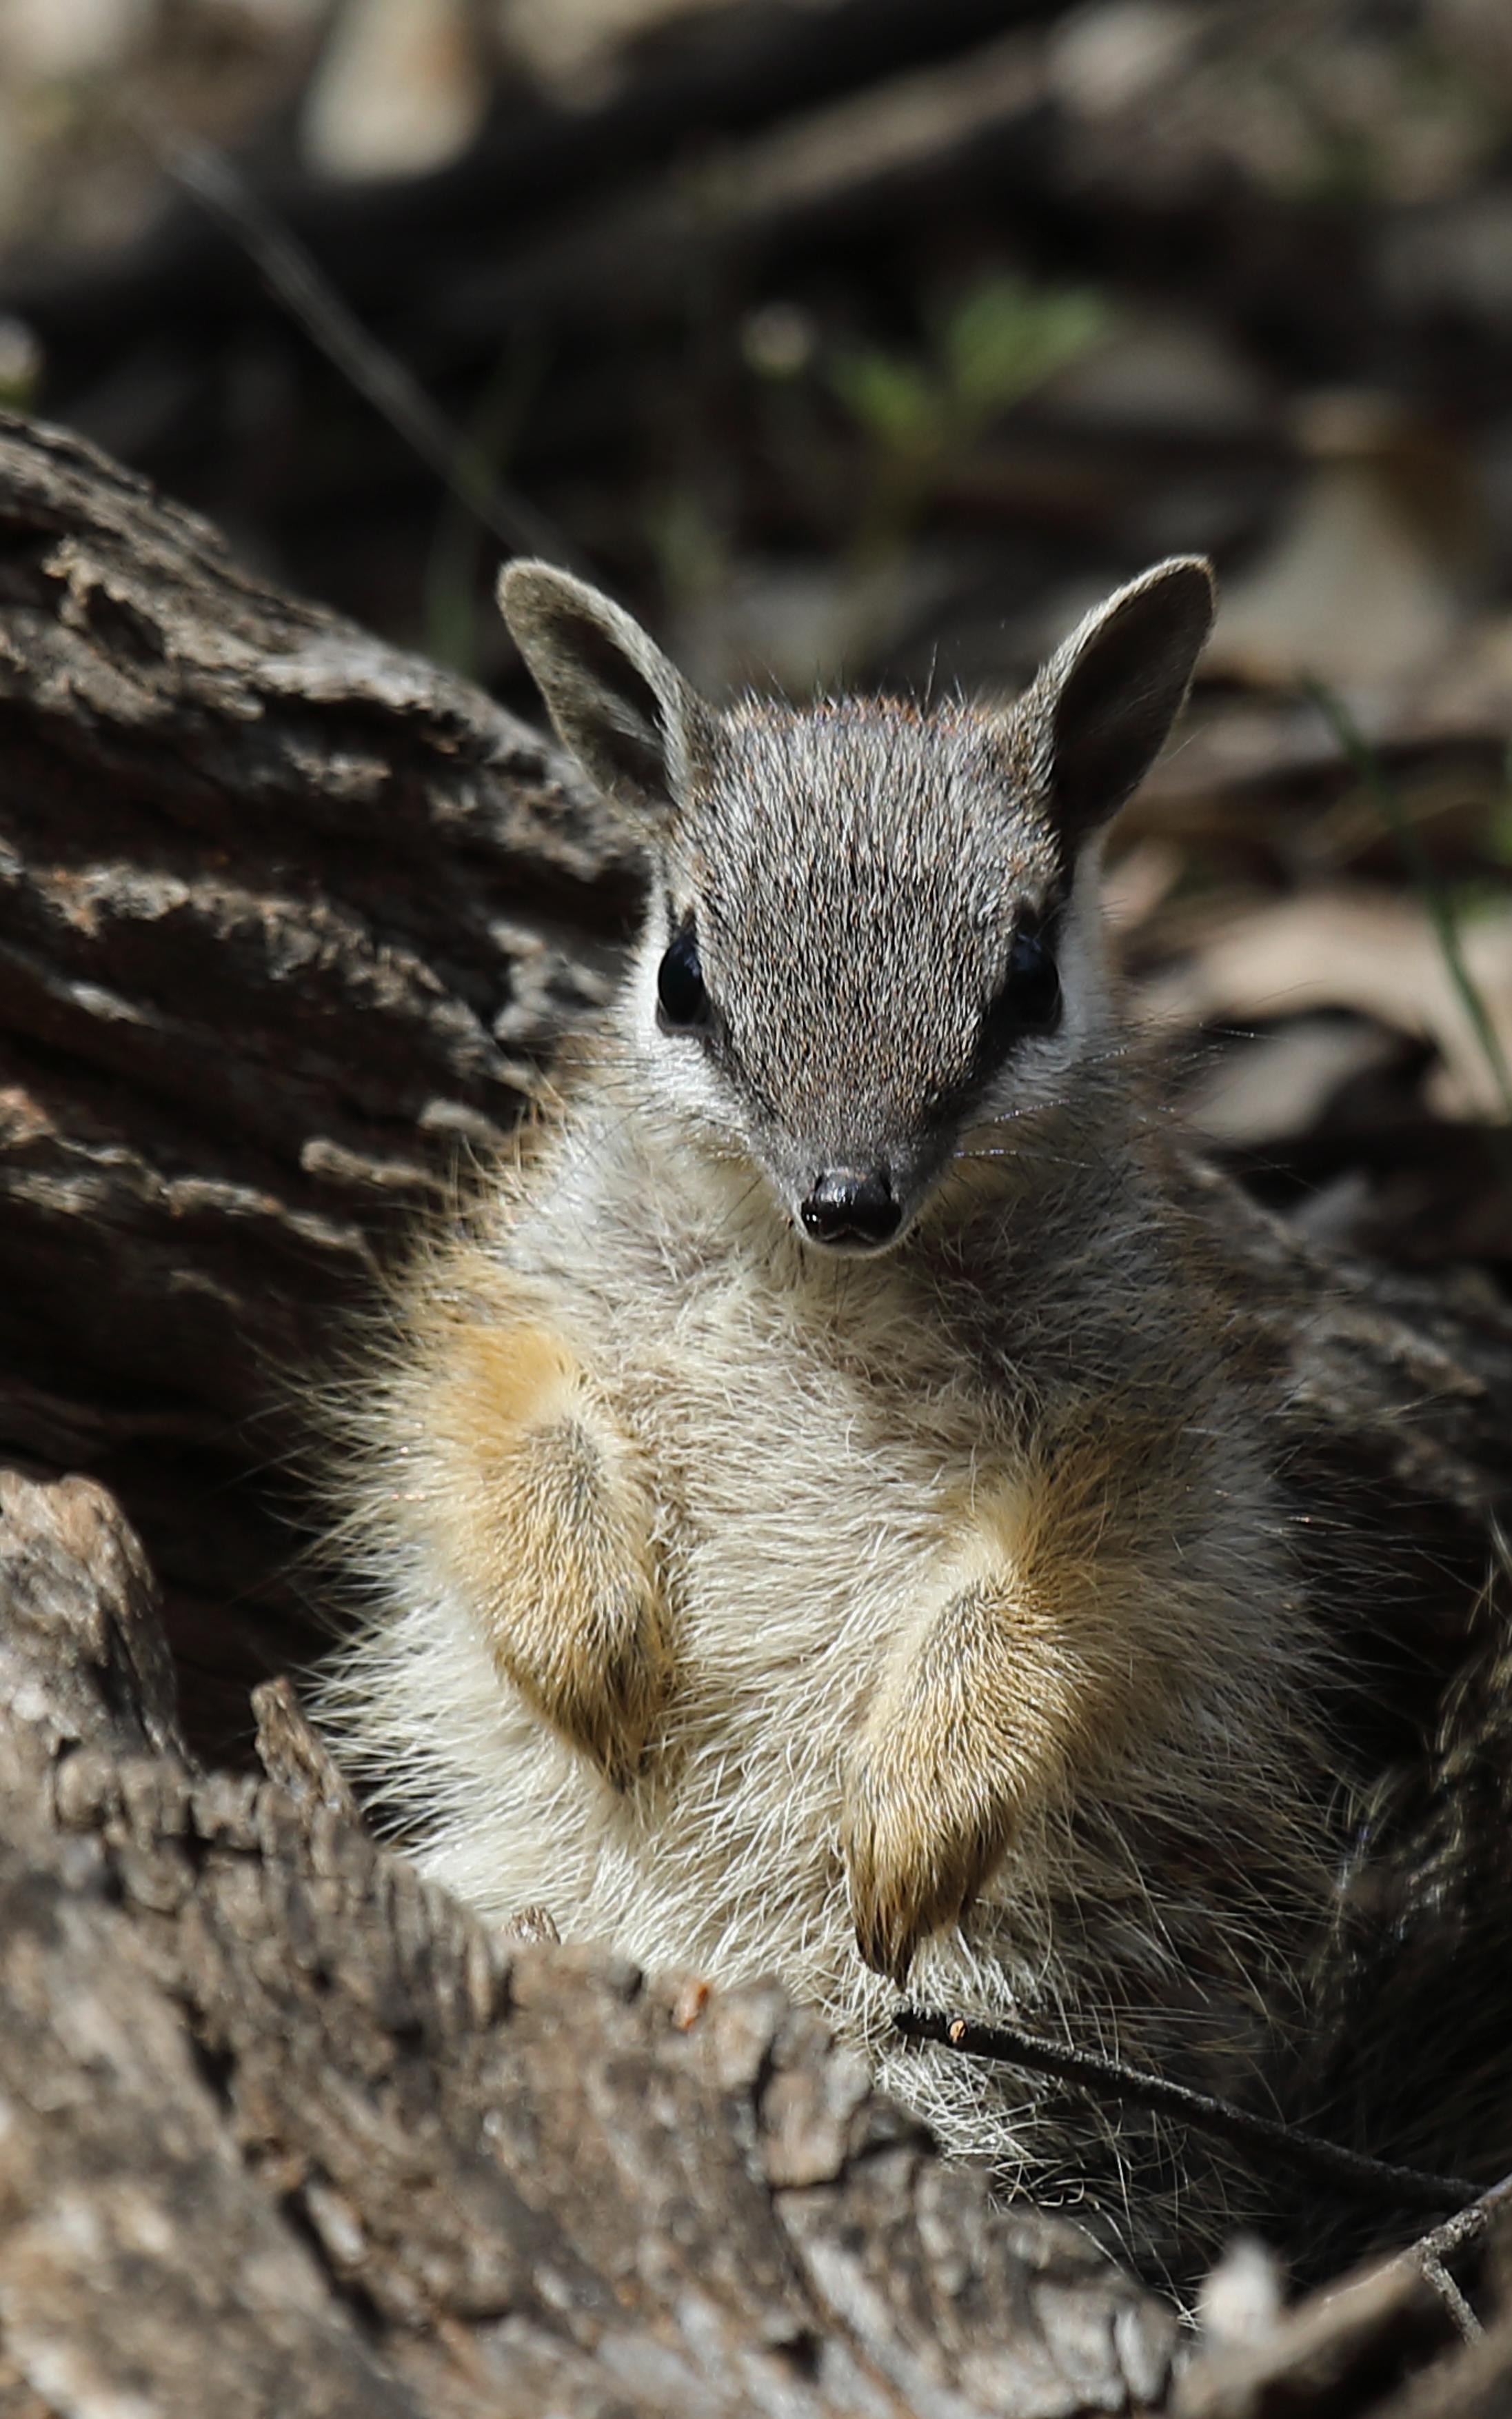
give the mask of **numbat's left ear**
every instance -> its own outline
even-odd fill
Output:
[[[1049,802],[1072,856],[1087,838],[1111,819],[1149,770],[1187,695],[1196,660],[1211,630],[1217,596],[1211,566],[1200,557],[1165,560],[1095,609],[1043,667],[1023,701],[1037,755],[1048,778]]]
[[[506,567],[499,582],[500,609],[541,692],[561,740],[601,791],[625,809],[650,835],[664,824],[685,796],[694,766],[708,744],[711,712],[631,616],[588,584],[541,562],[518,562]]]

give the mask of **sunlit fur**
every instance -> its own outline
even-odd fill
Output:
[[[608,1030],[513,1161],[487,1175],[463,1216],[421,1242],[379,1351],[348,1382],[337,1484],[370,1614],[329,1687],[324,1711],[402,1821],[422,1867],[496,1919],[542,1903],[563,1931],[730,1983],[774,1973],[873,2053],[889,2086],[1004,2179],[1096,2211],[1157,2263],[1222,2229],[1224,2177],[1190,2160],[1180,2187],[1150,2119],[1095,2118],[1068,2096],[890,2037],[899,1995],[1006,2016],[1231,2093],[1252,2090],[1295,2011],[1288,1995],[1321,1891],[1319,1763],[1305,1714],[1312,1628],[1296,1598],[1268,1472],[1267,1410],[1228,1343],[1228,1310],[1122,1048],[1099,930],[1095,838],[1067,832],[1053,805],[1057,682],[1042,680],[1015,714],[845,702],[815,712],[697,709],[638,632],[658,701],[631,767],[653,858],[647,930]],[[982,1008],[1023,907],[1057,908],[1064,1021],[1010,1052],[983,1087],[964,1083]],[[795,1227],[800,1190],[835,1153],[888,1161],[909,1220],[895,1250],[848,1258],[815,1249]],[[733,1073],[693,1037],[658,1030],[654,991],[670,910],[696,916],[709,992],[729,1020]],[[608,783],[601,691],[586,736],[548,682],[558,725]],[[659,829],[636,770],[659,740],[669,770]],[[634,723],[640,692],[628,679],[606,747]]]

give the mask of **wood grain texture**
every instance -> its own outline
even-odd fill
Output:
[[[560,1032],[602,998],[636,886],[624,847],[548,745],[464,684],[242,574],[211,531],[67,436],[0,423],[0,1440],[37,1465],[105,1471],[141,1519],[168,1591],[177,1645],[225,1696],[288,1657],[301,1607],[282,1570],[292,1546],[245,1476],[283,1456],[289,1422],[266,1416],[282,1385],[329,1343],[332,1313],[363,1297],[407,1210],[435,1198],[459,1157],[487,1147],[513,1120]],[[240,1606],[234,1650],[216,1633],[218,1607],[234,1594]]]

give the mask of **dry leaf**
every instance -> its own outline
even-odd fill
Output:
[[[1227,920],[1196,947],[1187,959],[1143,988],[1142,1008],[1155,1019],[1191,1026],[1347,1009],[1436,1047],[1443,1063],[1429,1081],[1430,1104],[1446,1117],[1501,1118],[1508,1114],[1500,1080],[1452,974],[1440,935],[1426,907],[1413,898],[1362,888],[1319,892],[1272,903]],[[1463,922],[1461,944],[1465,966],[1504,1058],[1512,1064],[1512,910],[1500,909]]]

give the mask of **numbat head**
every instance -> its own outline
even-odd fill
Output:
[[[566,746],[644,836],[653,871],[645,936],[599,1044],[520,1150],[485,1176],[466,1219],[428,1239],[396,1301],[388,1350],[354,1373],[338,1484],[374,1609],[326,1698],[425,1869],[499,1919],[538,1904],[573,1934],[733,1984],[776,1973],[861,2045],[951,2145],[1107,2214],[1151,2258],[1178,2256],[1167,2220],[1211,2241],[1227,2222],[1224,2166],[1128,2111],[1103,2125],[1054,2089],[895,2042],[897,1992],[1032,2026],[1270,2103],[1338,1838],[1310,1714],[1316,1642],[1272,1487],[1265,1400],[1214,1243],[1118,1035],[1095,900],[1100,834],[1148,768],[1182,701],[1213,607],[1204,563],[1165,562],[1088,616],[1013,706],[706,704],[613,604],[540,564],[508,571],[502,606]]]
[[[653,860],[652,907],[631,1004],[647,1092],[717,1148],[748,1154],[794,1226],[822,1250],[862,1253],[894,1247],[926,1210],[964,1131],[1059,1099],[1074,1062],[1105,1042],[1109,1010],[1096,906],[1098,844],[1105,825],[1147,772],[1184,698],[1213,613],[1213,584],[1206,562],[1184,557],[1161,563],[1087,617],[1017,704],[1001,712],[845,701],[805,710],[750,702],[721,713],[701,700],[629,617],[583,583],[539,563],[515,565],[501,581],[501,606],[567,748],[640,830]]]

